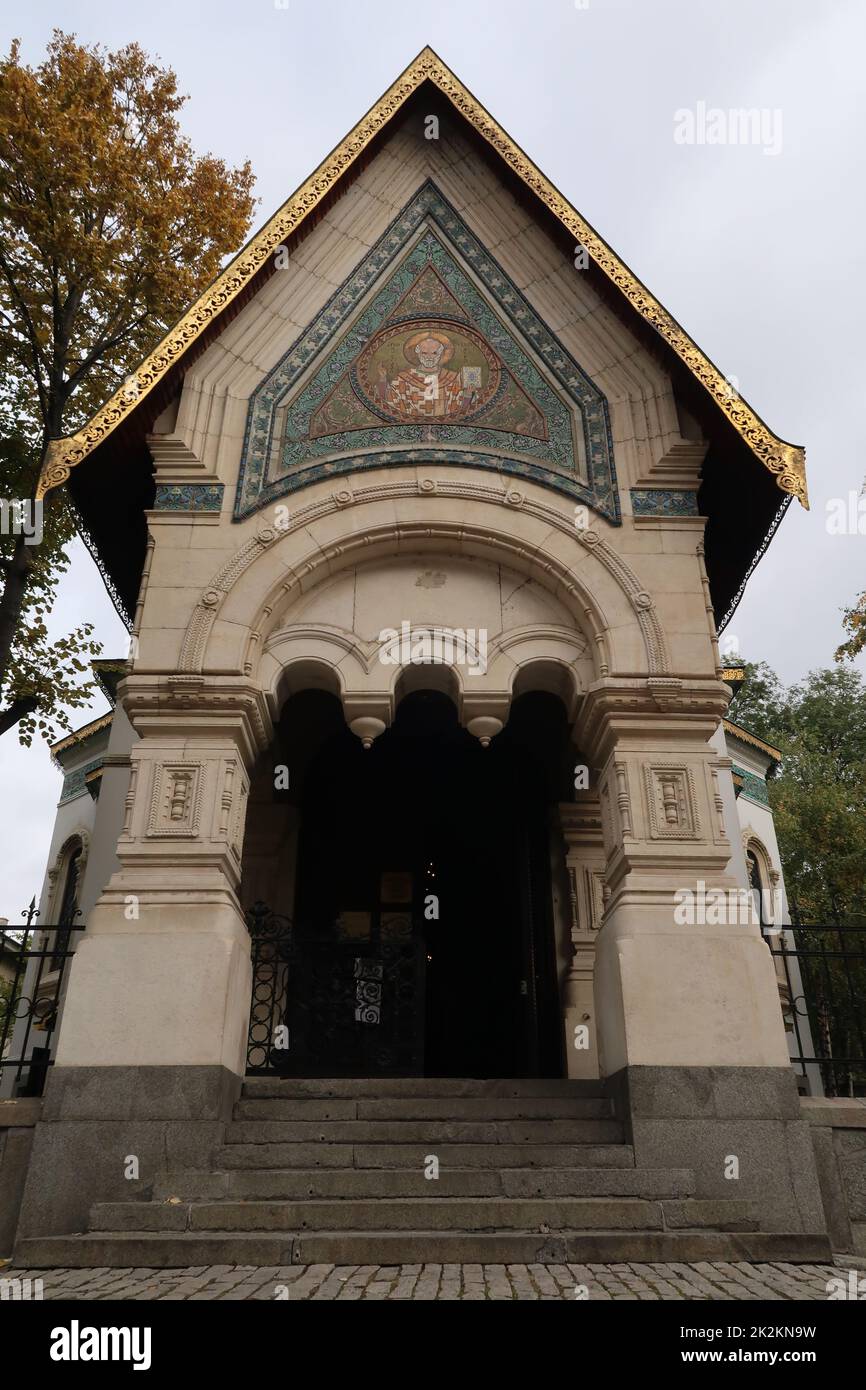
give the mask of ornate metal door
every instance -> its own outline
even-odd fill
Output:
[[[248,1072],[304,1076],[394,1076],[423,1074],[424,1050],[425,949],[423,935],[415,928],[398,938],[366,941],[319,939],[294,933],[290,921],[271,914],[263,904],[257,904],[248,917],[253,946],[253,997],[248,1054]]]

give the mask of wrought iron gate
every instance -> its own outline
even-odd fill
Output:
[[[423,937],[417,932],[403,940],[377,944],[297,937],[289,918],[271,912],[265,904],[257,903],[247,915],[252,951],[253,986],[247,1057],[247,1073],[304,1076],[420,1075],[424,1071],[425,952]]]

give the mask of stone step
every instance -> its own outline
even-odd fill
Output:
[[[608,1120],[613,1118],[612,1104],[609,1099],[574,1097],[470,1097],[456,1098],[419,1096],[383,1099],[353,1098],[316,1098],[242,1099],[234,1108],[235,1121],[323,1122],[328,1121],[468,1121],[472,1122],[538,1120]]]
[[[568,1120],[493,1120],[476,1122],[440,1120],[351,1120],[317,1121],[243,1120],[233,1121],[226,1126],[225,1143],[247,1145],[282,1143],[360,1144],[420,1144],[431,1146],[438,1144],[613,1144],[622,1139],[622,1129],[618,1122],[611,1120],[572,1119]]]
[[[216,1151],[215,1166],[219,1169],[327,1168],[332,1169],[405,1169],[423,1172],[428,1156],[434,1151],[441,1168],[527,1168],[546,1169],[588,1167],[634,1169],[634,1150],[626,1144],[573,1144],[439,1143],[433,1151],[428,1144],[386,1144],[285,1143],[228,1144]]]
[[[352,1098],[366,1097],[374,1099],[401,1098],[468,1098],[475,1097],[498,1098],[543,1098],[547,1097],[601,1099],[605,1096],[603,1082],[562,1078],[536,1079],[517,1078],[512,1079],[435,1078],[421,1077],[399,1078],[283,1078],[263,1076],[245,1078],[241,1094],[243,1099]]]
[[[655,1202],[631,1198],[521,1199],[428,1197],[423,1199],[323,1200],[296,1202],[216,1202],[172,1205],[168,1203],[96,1203],[91,1212],[90,1231],[290,1232],[319,1231],[442,1231],[465,1232],[622,1230],[707,1229],[730,1231],[756,1230],[757,1224],[749,1202],[740,1200]]]
[[[153,1201],[164,1201],[173,1197],[188,1201],[239,1198],[246,1200],[411,1197],[597,1197],[686,1198],[694,1193],[694,1176],[690,1170],[637,1170],[633,1168],[551,1168],[458,1169],[443,1167],[437,1180],[426,1179],[422,1168],[411,1169],[238,1169],[221,1172],[190,1174],[156,1185]]]
[[[15,1248],[18,1268],[177,1268],[216,1264],[262,1266],[323,1263],[339,1265],[393,1265],[419,1263],[661,1263],[710,1261],[748,1262],[833,1263],[827,1236],[798,1233],[676,1231],[545,1233],[533,1232],[327,1232],[287,1234],[108,1233],[22,1239]]]

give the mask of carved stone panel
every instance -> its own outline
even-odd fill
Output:
[[[147,830],[147,838],[197,838],[199,831],[201,793],[205,763],[188,761],[159,764],[154,769],[153,788]]]
[[[644,765],[644,776],[650,839],[698,839],[701,833],[696,801],[693,770],[685,764]]]

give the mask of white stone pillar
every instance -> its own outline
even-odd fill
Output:
[[[596,947],[595,996],[601,1070],[607,1076],[632,1067],[788,1066],[788,1057],[772,959],[756,924],[676,923],[675,891],[739,887],[726,871],[731,854],[714,764],[718,753],[708,744],[727,705],[728,692],[720,681],[659,678],[602,679],[586,695],[575,727],[578,744],[598,771],[609,897]]]
[[[133,676],[121,686],[121,700],[140,738],[131,753],[131,770],[123,825],[116,850],[121,868],[112,876],[87,921],[87,930],[72,962],[58,1047],[56,1069],[106,1066],[221,1067],[236,1075],[244,1074],[251,977],[249,937],[237,898],[250,769],[258,753],[269,746],[272,732],[263,696],[244,678],[188,676]]]

